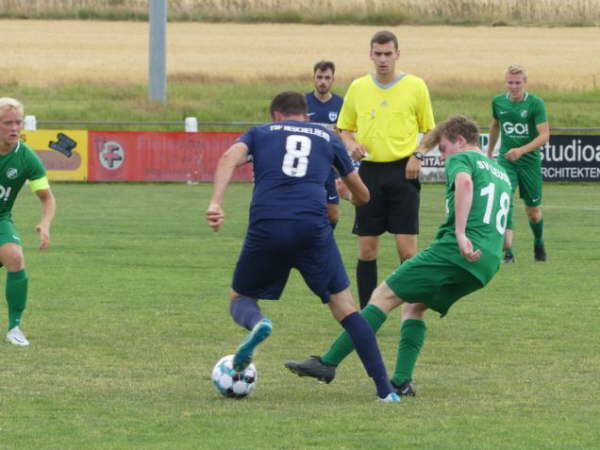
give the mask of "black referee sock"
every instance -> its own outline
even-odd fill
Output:
[[[360,308],[363,309],[368,303],[372,293],[377,286],[377,260],[365,261],[359,259],[357,264],[356,271],[357,286],[359,295]]]

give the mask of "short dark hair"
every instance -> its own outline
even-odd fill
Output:
[[[474,121],[464,116],[457,115],[449,118],[440,124],[439,125],[437,130],[439,138],[446,137],[451,142],[456,142],[457,136],[463,136],[467,143],[477,145],[479,145],[479,127]]]
[[[314,75],[317,71],[321,71],[323,72],[328,70],[332,70],[332,74],[335,74],[335,65],[333,61],[325,60],[321,60],[314,65],[313,69],[313,73]]]
[[[375,43],[380,44],[385,44],[389,42],[393,42],[396,50],[399,48],[398,41],[396,35],[390,31],[384,30],[376,33],[372,38],[370,43],[371,49]]]
[[[281,113],[286,116],[301,114],[306,115],[307,113],[307,105],[305,97],[303,94],[295,91],[283,91],[275,96],[272,101],[270,107],[270,113],[272,118],[276,111]]]

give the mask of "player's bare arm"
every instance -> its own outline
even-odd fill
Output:
[[[537,125],[536,128],[539,133],[537,137],[530,142],[520,147],[516,147],[510,150],[505,154],[505,158],[511,161],[514,161],[518,159],[526,153],[533,151],[544,145],[548,142],[550,135],[549,126],[548,122],[544,122]]]
[[[224,221],[225,216],[222,207],[222,203],[224,195],[236,167],[240,166],[248,162],[248,147],[243,143],[239,142],[232,145],[220,158],[218,162],[214,177],[213,193],[205,216],[208,224],[215,232],[219,230]]]
[[[497,119],[493,118],[490,125],[489,134],[489,142],[487,152],[487,156],[491,159],[493,159],[493,153],[495,148],[498,141],[499,133],[499,124]]]
[[[408,160],[406,168],[406,179],[415,179],[419,177],[421,168],[423,155],[425,154],[438,145],[439,141],[438,133],[434,130],[431,130],[424,135],[415,151]]]
[[[350,191],[349,190],[345,184],[340,180],[342,179],[336,179],[335,181],[336,189],[340,198],[346,200],[346,201],[350,201],[351,197]]]
[[[472,203],[473,193],[473,183],[470,174],[463,172],[459,172],[455,179],[455,232],[458,245],[462,256],[472,263],[480,259],[481,253],[480,249],[474,250],[471,241],[466,235],[466,225]]]
[[[357,143],[354,136],[354,132],[346,130],[340,130],[340,136],[343,142],[351,157],[355,161],[361,160],[368,155],[367,149],[364,145]]]
[[[356,206],[360,206],[366,204],[370,199],[370,193],[368,189],[360,177],[357,170],[355,170],[345,177],[342,177],[343,184],[348,188],[348,192],[344,194],[343,198],[344,198],[352,203]]]
[[[41,202],[42,208],[41,219],[35,228],[40,237],[40,241],[39,250],[44,250],[50,246],[50,229],[52,221],[55,215],[56,207],[55,199],[51,190],[49,189],[41,189],[34,192]]]

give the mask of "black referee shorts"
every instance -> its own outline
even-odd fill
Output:
[[[393,234],[403,234],[414,235],[418,234],[419,224],[418,216],[420,199],[420,183],[418,179],[406,180],[406,166],[408,157],[399,161],[387,162],[360,162],[359,175],[370,191],[370,201],[365,205],[356,208],[355,219],[353,233],[360,236],[378,236],[387,231]]]

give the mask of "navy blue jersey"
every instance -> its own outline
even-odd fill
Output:
[[[314,92],[310,92],[305,95],[308,106],[308,115],[310,121],[316,123],[335,124],[337,121],[339,113],[343,103],[343,98],[333,93],[331,98],[326,102],[321,101],[315,97]]]
[[[254,165],[253,169],[255,185],[250,210],[250,223],[265,219],[290,219],[306,221],[319,221],[326,220],[326,204],[325,183],[333,165],[341,176],[346,176],[355,170],[342,142],[334,133],[320,125],[297,121],[280,121],[251,129],[238,139],[247,146]]]

